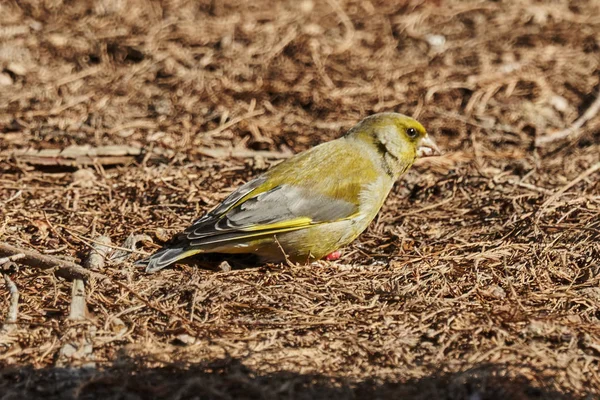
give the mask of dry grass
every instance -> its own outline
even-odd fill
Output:
[[[565,140],[536,147],[535,140],[570,126],[595,101],[600,85],[600,5],[590,1],[346,1],[336,0],[225,2],[106,0],[72,2],[27,0],[0,4],[0,148],[0,241],[58,256],[81,258],[99,233],[120,244],[131,232],[149,234],[157,244],[223,199],[235,187],[278,160],[263,157],[301,150],[335,137],[370,113],[391,110],[417,115],[448,154],[419,164],[397,185],[375,222],[338,262],[321,262],[308,266],[268,265],[223,273],[184,264],[149,276],[129,264],[108,266],[103,272],[111,280],[87,282],[87,301],[92,317],[86,322],[67,321],[72,284],[46,272],[22,268],[10,273],[21,294],[17,329],[0,335],[0,397],[57,398],[305,398],[538,399],[591,398],[600,394],[600,118],[594,116]],[[137,163],[109,168],[95,165],[87,175],[68,168],[37,168],[9,156],[10,150],[28,147],[58,149],[74,144],[139,146],[173,151],[163,163],[140,158]],[[8,312],[8,291],[1,288],[2,312]],[[74,345],[75,354],[60,353],[66,342]],[[256,157],[228,157],[229,152]],[[145,252],[158,247],[145,242]]]

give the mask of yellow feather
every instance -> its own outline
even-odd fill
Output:
[[[296,228],[309,225],[312,221],[312,219],[307,217],[299,217],[299,218],[268,224],[254,226],[241,229],[239,230],[248,231],[266,231],[277,230],[283,228]]]

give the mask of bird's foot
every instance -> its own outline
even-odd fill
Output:
[[[333,261],[337,260],[341,258],[342,252],[338,250],[335,251],[325,256],[324,259],[328,261]]]

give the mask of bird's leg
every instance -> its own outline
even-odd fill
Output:
[[[337,260],[341,258],[342,253],[340,250],[336,250],[329,254],[324,257],[325,260],[329,261],[333,261]]]

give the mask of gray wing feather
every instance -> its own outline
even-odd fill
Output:
[[[281,185],[247,200],[242,204],[232,208],[223,215],[207,215],[197,221],[184,232],[185,237],[195,245],[206,243],[203,239],[213,236],[221,236],[218,241],[231,239],[233,236],[225,233],[245,232],[256,226],[283,222],[301,217],[308,217],[315,223],[330,221],[348,217],[358,210],[356,205],[340,199],[335,199],[321,194],[311,193],[310,189],[286,185]]]
[[[220,204],[217,207],[200,218],[193,223],[188,230],[198,225],[201,225],[218,219],[225,213],[235,204],[245,196],[249,194],[266,181],[267,177],[261,176],[246,183],[232,193]]]

